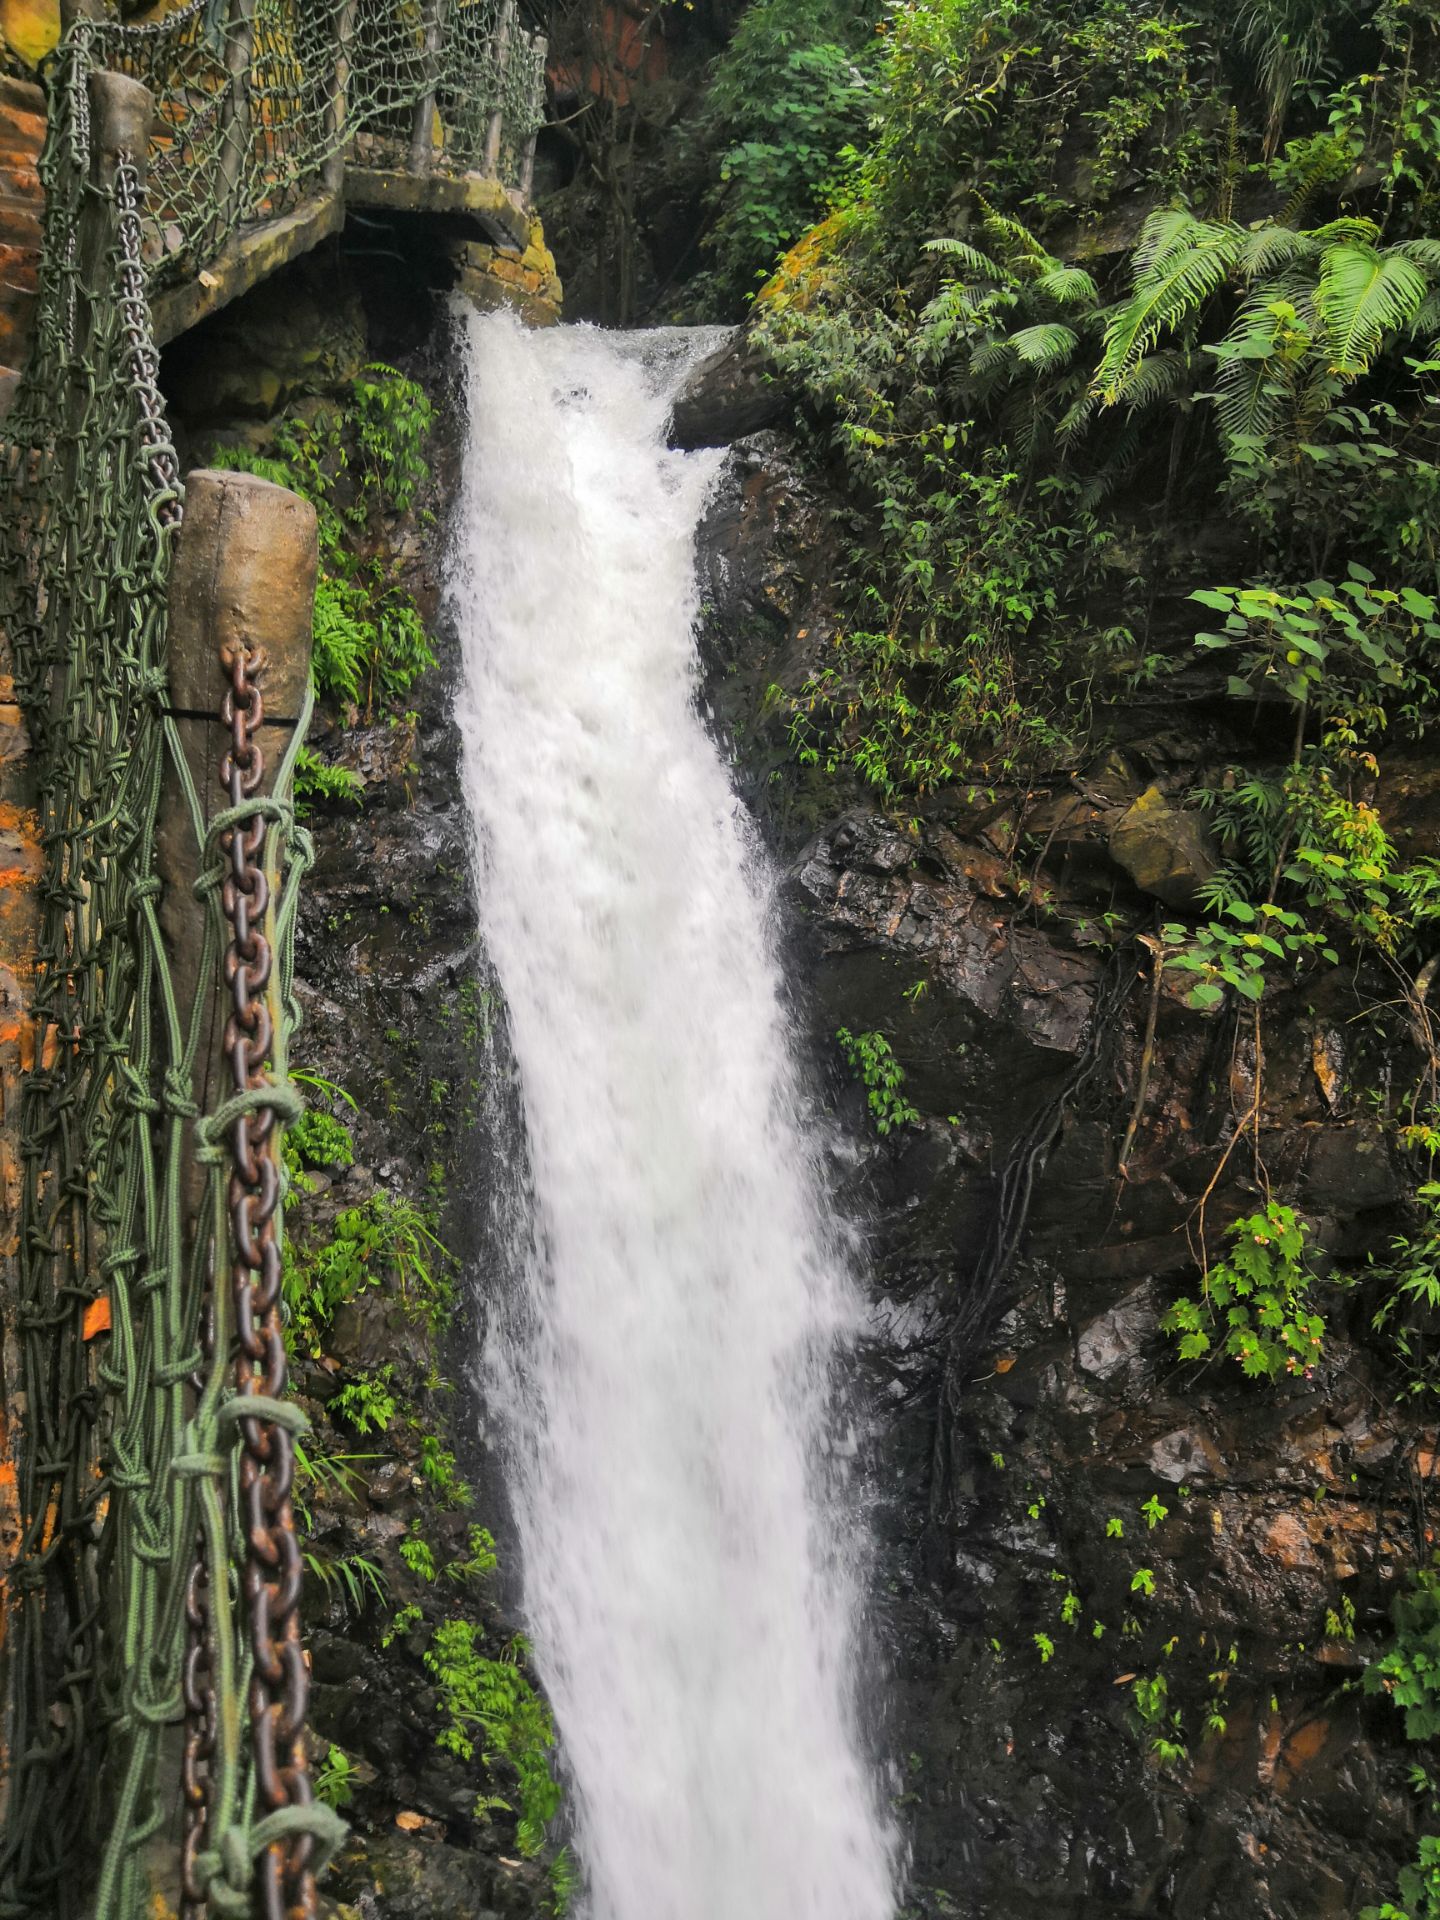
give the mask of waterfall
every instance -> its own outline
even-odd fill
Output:
[[[667,451],[664,424],[678,382],[712,338],[686,330],[619,336],[577,326],[529,333],[508,316],[464,317],[469,430],[450,592],[465,648],[460,712],[484,941],[503,991],[523,1113],[527,1204],[514,1228],[517,1295],[491,1338],[490,1387],[500,1411],[522,1556],[524,1609],[560,1735],[589,1920],[891,1920],[893,1839],[855,1715],[864,1539],[838,1481],[833,1375],[859,1315],[795,1085],[771,915],[772,878],[696,706],[694,530],[721,456]]]

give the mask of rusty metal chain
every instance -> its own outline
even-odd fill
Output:
[[[274,959],[265,928],[271,888],[263,862],[268,823],[259,813],[228,826],[219,837],[227,867],[220,896],[231,936],[223,967],[232,1003],[224,1038],[238,1107],[231,1134],[233,1163],[229,1184],[238,1399],[254,1397],[270,1403],[264,1412],[240,1416],[240,1515],[245,1545],[242,1585],[253,1663],[249,1697],[257,1795],[266,1815],[311,1805],[313,1796],[305,1745],[309,1677],[300,1636],[298,1606],[303,1564],[291,1506],[296,1443],[291,1429],[270,1415],[287,1388],[287,1366],[281,1308],[281,1256],[275,1221],[280,1195],[276,1108],[248,1097],[265,1091],[274,1030],[267,993]],[[241,816],[260,788],[265,762],[257,735],[263,720],[264,652],[240,643],[223,648],[220,661],[231,679],[220,714],[232,737],[219,772],[233,812]],[[298,1831],[267,1846],[256,1863],[256,1884],[262,1920],[314,1920],[316,1897],[312,1835]]]
[[[196,1867],[208,1836],[212,1782],[210,1764],[214,1753],[216,1701],[209,1656],[208,1567],[202,1543],[197,1546],[197,1559],[191,1571],[186,1597],[186,1647],[182,1679],[185,1731],[182,1773],[184,1828],[182,1847],[180,1920],[205,1920],[205,1888]]]

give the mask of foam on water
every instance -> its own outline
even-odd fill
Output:
[[[617,336],[581,327],[529,333],[507,316],[464,316],[470,431],[449,593],[464,635],[465,681],[459,703],[485,944],[503,990],[523,1112],[527,1202],[512,1230],[518,1293],[491,1340],[490,1389],[502,1414],[530,1631],[557,1718],[590,1920],[890,1920],[894,1845],[855,1715],[863,1541],[833,1471],[834,1371],[859,1308],[826,1208],[797,1094],[770,917],[771,877],[696,706],[694,529],[721,456],[668,452],[663,439],[672,392],[714,336],[689,331]]]

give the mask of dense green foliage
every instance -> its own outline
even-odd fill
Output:
[[[541,1850],[547,1825],[558,1809],[561,1795],[550,1769],[549,1757],[555,1735],[549,1709],[534,1689],[520,1663],[529,1650],[522,1636],[515,1636],[498,1660],[480,1652],[477,1627],[465,1618],[449,1618],[437,1626],[423,1660],[439,1691],[444,1722],[438,1744],[463,1759],[471,1759],[480,1746],[487,1769],[503,1768],[513,1773],[517,1806],[491,1795],[482,1808],[498,1806],[517,1812],[517,1840],[522,1853],[532,1855]]]
[[[885,1035],[877,1031],[854,1033],[847,1027],[837,1030],[836,1038],[847,1065],[865,1090],[867,1105],[876,1132],[883,1137],[895,1129],[920,1119],[918,1111],[904,1096],[905,1074]]]
[[[1429,1745],[1440,1731],[1440,1565],[1415,1568],[1408,1587],[1394,1602],[1395,1639],[1389,1651],[1365,1670],[1365,1692],[1388,1697],[1403,1713],[1407,1739]],[[1402,1906],[1390,1903],[1363,1911],[1362,1920],[1440,1920],[1440,1835],[1421,1835],[1416,1861],[1401,1871],[1399,1889]],[[1411,1767],[1411,1785],[1426,1801],[1431,1822],[1440,1817],[1440,1786],[1422,1763]]]
[[[383,1188],[339,1209],[318,1174],[340,1174],[356,1162],[356,1134],[369,1118],[346,1088],[316,1070],[295,1072],[312,1104],[286,1131],[283,1156],[292,1191],[281,1271],[290,1348],[336,1370],[335,1316],[343,1306],[366,1308],[393,1331],[382,1364],[346,1368],[326,1400],[323,1418],[297,1447],[297,1515],[307,1576],[351,1631],[388,1616],[379,1641],[413,1663],[434,1717],[433,1740],[463,1775],[474,1820],[508,1819],[521,1853],[539,1855],[562,1795],[550,1766],[555,1733],[549,1709],[529,1674],[527,1644],[500,1626],[489,1583],[498,1566],[495,1539],[477,1518],[457,1526],[455,1510],[474,1512],[474,1494],[461,1471],[442,1409],[454,1408],[454,1387],[440,1376],[435,1359],[455,1303],[455,1259],[439,1235],[444,1199],[443,1167],[427,1182],[425,1205]],[[405,1535],[389,1547],[345,1529],[344,1514],[366,1511],[366,1471],[387,1460],[403,1460],[414,1498]],[[342,1747],[329,1746],[315,1784],[329,1805],[346,1806],[365,1786],[364,1774]],[[448,1017],[459,1021],[461,1047],[470,1053],[479,1041],[483,993],[474,983],[458,991]],[[563,1849],[552,1850],[546,1867],[557,1912],[573,1872]],[[448,1108],[447,1088],[431,1082],[432,1105]]]
[[[753,292],[782,249],[800,237],[842,180],[842,155],[863,130],[868,99],[869,42],[874,38],[872,5],[846,5],[843,0],[755,0],[742,15],[731,42],[720,59],[690,137],[693,146],[711,155],[715,173],[706,243],[709,267],[686,291],[690,306],[730,317]]]
[[[1145,631],[1153,598],[1132,503],[1229,497],[1268,585],[1298,586],[1319,572],[1362,562],[1391,600],[1434,586],[1434,468],[1422,432],[1435,384],[1428,343],[1440,328],[1440,242],[1428,230],[1440,143],[1426,79],[1436,31],[1426,5],[1372,7],[1350,26],[1321,9],[1299,38],[1288,2],[1247,7],[1243,60],[1220,8],[1076,0],[1054,8],[930,0],[891,11],[866,148],[852,160],[835,215],[796,249],[761,298],[761,328],[779,366],[804,392],[817,444],[843,465],[858,504],[849,621],[795,709],[796,746],[835,771],[848,763],[891,798],[1058,764],[1093,732],[1100,703],[1184,664]],[[1287,102],[1294,136],[1275,148],[1270,116]]]
[[[820,223],[793,244],[755,301],[753,330],[791,396],[810,453],[849,504],[836,619],[801,684],[771,690],[800,765],[861,788],[902,819],[936,807],[1056,792],[1115,738],[1136,738],[1133,705],[1202,700],[1214,753],[1183,800],[1204,815],[1219,860],[1192,908],[1156,926],[1107,915],[1108,935],[1142,939],[1156,987],[1174,986],[1251,1076],[1195,1203],[1196,1278],[1164,1315],[1181,1379],[1246,1374],[1255,1393],[1302,1393],[1340,1324],[1374,1343],[1378,1379],[1426,1401],[1440,1389],[1440,1042],[1427,1001],[1440,900],[1440,860],[1397,836],[1382,810],[1384,757],[1421,738],[1440,710],[1440,0],[893,0],[860,73],[867,124],[842,157],[794,143]],[[1386,1060],[1387,1090],[1368,1104],[1412,1175],[1411,1198],[1388,1252],[1337,1273],[1262,1162],[1264,1082],[1273,1024],[1343,980],[1349,1006]],[[1433,1570],[1422,1568],[1364,1682],[1429,1725],[1435,1611]],[[1188,1747],[1170,1641],[1151,1649],[1142,1618],[1156,1569],[1133,1567],[1136,1726],[1161,1765],[1183,1765]],[[724,230],[753,250],[780,237],[773,180],[760,167],[727,171]],[[910,1119],[881,1035],[843,1035],[841,1044],[881,1123]],[[1384,1920],[1440,1915],[1440,1842],[1425,1838]],[[756,5],[734,71],[795,70],[798,41],[762,45],[767,23],[820,17]],[[1199,1723],[1222,1728],[1229,1663],[1210,1656]],[[1060,1628],[1077,1628],[1088,1598],[1061,1574]],[[1355,1610],[1343,1595],[1326,1615],[1329,1638],[1354,1638]],[[1066,1644],[1052,1621],[1023,1650],[1048,1665]]]
[[[1202,1300],[1177,1299],[1161,1323],[1176,1339],[1181,1360],[1201,1359],[1215,1347],[1218,1327],[1223,1325],[1222,1350],[1237,1361],[1247,1376],[1273,1379],[1299,1374],[1308,1377],[1318,1358],[1325,1330],[1324,1319],[1310,1308],[1310,1278],[1302,1258],[1307,1228],[1290,1207],[1272,1201],[1263,1212],[1233,1222],[1229,1230],[1231,1252],[1208,1268]]]
[[[279,420],[269,452],[222,446],[213,453],[214,466],[252,472],[299,493],[316,507],[321,558],[315,598],[312,668],[317,691],[357,718],[393,708],[436,659],[417,607],[399,580],[397,563],[383,555],[386,520],[411,508],[430,471],[423,453],[434,422],[434,409],[420,387],[391,367],[374,362],[352,381],[342,406],[297,406]],[[301,750],[295,788],[300,801],[358,802],[364,789],[359,777],[308,747]]]
[[[434,1220],[408,1200],[380,1190],[360,1205],[344,1209],[336,1218],[330,1237],[316,1245],[301,1237],[285,1243],[284,1296],[295,1340],[303,1344],[316,1344],[337,1309],[372,1287],[394,1293],[414,1318],[437,1321],[452,1300],[451,1257],[434,1232]]]

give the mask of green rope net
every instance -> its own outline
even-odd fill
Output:
[[[22,1355],[21,1546],[10,1635],[10,1762],[0,1874],[0,1916],[135,1920],[150,1907],[150,1868],[177,1853],[186,1583],[202,1545],[213,1610],[212,1664],[229,1703],[215,1718],[211,1776],[226,1783],[207,1827],[212,1912],[246,1912],[245,1878],[268,1830],[258,1824],[243,1703],[248,1657],[233,1598],[244,1547],[236,1523],[230,1341],[204,1333],[212,1267],[226,1272],[224,1155],[192,1095],[204,1005],[181,1004],[162,931],[156,824],[164,781],[178,782],[199,849],[199,980],[209,986],[221,954],[217,848],[166,708],[166,587],[184,502],[159,392],[147,297],[140,179],[123,161],[102,181],[91,131],[90,71],[110,51],[105,33],[79,25],[49,67],[50,125],[41,163],[46,217],[36,340],[13,410],[0,425],[0,613],[33,743],[45,868],[34,1017],[41,1044],[23,1092],[18,1331]],[[282,1003],[292,1023],[291,950],[298,887],[310,850],[288,809],[287,767],[264,814],[282,885],[275,929]],[[282,1019],[275,1060],[277,1112],[291,1110]],[[87,1340],[87,1313],[105,1300],[111,1331]],[[335,1834],[325,1809],[305,1809],[321,1846]]]
[[[152,277],[163,284],[192,275],[213,259],[237,228],[290,212],[319,189],[325,163],[346,150],[357,164],[373,168],[406,168],[417,141],[427,168],[448,173],[481,171],[515,187],[524,179],[526,156],[543,113],[546,48],[545,38],[524,29],[505,0],[228,0],[194,0],[148,27],[105,23],[94,40],[103,64],[143,81],[156,99],[157,122],[151,148],[147,257]]]

